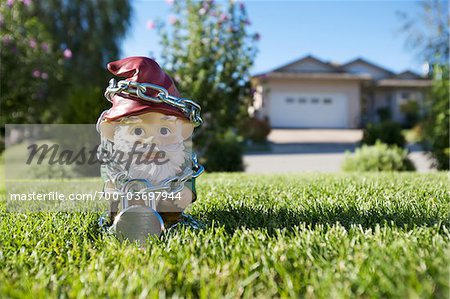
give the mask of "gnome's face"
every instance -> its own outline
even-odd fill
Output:
[[[186,119],[171,115],[167,115],[156,112],[148,112],[140,115],[124,117],[114,121],[105,121],[100,124],[101,134],[110,140],[114,143],[113,151],[119,151],[125,154],[127,160],[132,162],[129,165],[129,175],[133,178],[140,178],[149,180],[154,184],[159,184],[162,180],[175,175],[182,171],[182,166],[185,162],[185,142],[191,135],[193,131],[193,125]]]

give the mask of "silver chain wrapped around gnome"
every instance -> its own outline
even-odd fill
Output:
[[[165,229],[179,223],[183,218],[183,210],[196,199],[195,180],[204,170],[191,150],[192,145],[191,138],[194,128],[201,125],[200,106],[192,100],[181,98],[172,80],[154,60],[144,57],[130,57],[107,64],[108,70],[115,76],[126,79],[118,81],[111,79],[104,96],[112,103],[112,107],[102,113],[97,123],[97,129],[101,136],[101,144],[98,151],[98,157],[102,164],[102,175],[105,195],[110,202],[109,219],[112,224],[111,228],[120,239],[144,241],[150,235],[159,236]]]

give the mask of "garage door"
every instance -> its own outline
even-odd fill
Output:
[[[272,127],[287,128],[348,128],[348,100],[346,95],[342,94],[301,94],[275,93],[273,91],[270,104],[270,121]]]

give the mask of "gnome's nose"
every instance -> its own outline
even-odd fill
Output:
[[[144,144],[145,142],[148,146],[152,146],[154,141],[152,140],[154,140],[154,136],[150,136],[144,140]],[[155,145],[156,147],[156,144]]]

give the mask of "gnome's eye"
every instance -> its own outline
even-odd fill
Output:
[[[160,130],[160,134],[164,136],[165,135],[169,135],[167,134],[171,133],[170,129],[166,128],[167,127],[162,127]]]
[[[139,136],[143,135],[144,134],[144,130],[141,128],[134,128],[132,131],[134,135]]]

